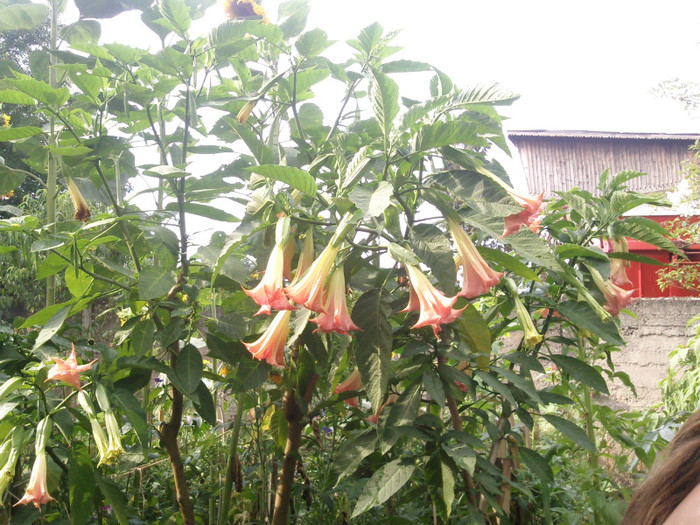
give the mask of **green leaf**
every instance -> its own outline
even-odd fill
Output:
[[[470,143],[473,139],[477,128],[473,122],[461,121],[454,121],[440,122],[433,124],[422,126],[416,136],[416,142],[415,151],[420,152],[452,145],[458,143]]]
[[[37,102],[34,98],[19,91],[7,89],[2,89],[4,90],[0,90],[0,103],[4,103],[24,105],[33,105]]]
[[[586,247],[574,244],[563,243],[565,244],[558,245],[555,249],[556,254],[565,259],[570,259],[574,257],[586,257],[608,261],[608,256],[603,251],[596,247]]]
[[[683,252],[669,240],[667,230],[662,226],[651,219],[644,217],[625,217],[611,226],[615,237],[625,236],[651,244],[669,252],[680,255]]]
[[[347,164],[346,168],[342,177],[342,181],[339,185],[339,191],[353,186],[364,174],[366,172],[372,158],[370,155],[370,148],[366,146],[362,146]]]
[[[434,68],[428,63],[409,60],[396,60],[394,61],[387,62],[381,65],[381,69],[385,74],[410,72],[417,72],[430,71]]]
[[[37,349],[50,340],[61,328],[68,314],[71,309],[72,305],[68,305],[63,307],[49,319],[41,330],[34,344],[34,349]]]
[[[389,253],[392,258],[398,262],[405,265],[409,265],[416,266],[421,263],[420,259],[413,253],[411,251],[396,243],[390,243],[389,248]]]
[[[203,374],[203,360],[199,351],[192,345],[188,343],[180,352],[177,357],[177,361],[175,369],[178,377],[182,385],[185,389],[185,393],[191,393],[195,391],[198,386]]]
[[[59,36],[71,45],[84,43],[97,44],[101,34],[101,27],[99,22],[95,20],[80,20],[62,27],[59,32]]]
[[[134,430],[140,442],[145,455],[147,455],[147,450],[149,447],[149,427],[147,422],[146,413],[140,403],[132,393],[122,388],[114,388],[113,397],[122,408],[131,426]]]
[[[314,177],[307,172],[298,168],[289,166],[273,165],[270,164],[246,168],[250,171],[270,179],[280,181],[314,198],[317,190]]]
[[[4,165],[0,164],[0,194],[6,194],[20,186],[26,177],[27,175],[21,172],[12,169]]]
[[[61,106],[67,102],[70,96],[70,92],[66,87],[58,88],[52,88],[48,83],[28,77],[23,78],[7,80],[7,82],[18,90],[49,106],[53,105],[57,106]]]
[[[209,425],[216,425],[216,410],[211,393],[204,382],[201,380],[195,391],[198,401],[194,403],[197,412]]]
[[[501,382],[498,378],[491,374],[480,370],[474,372],[475,376],[482,380],[483,383],[496,393],[501,395],[509,403],[514,406],[518,404],[512,392],[508,386]]]
[[[477,249],[486,260],[493,261],[497,263],[507,270],[527,280],[531,281],[540,282],[541,280],[539,275],[533,270],[514,256],[499,250],[477,245]]]
[[[338,472],[338,483],[345,477],[354,473],[357,468],[364,459],[375,451],[376,445],[378,438],[376,430],[373,429],[360,435],[351,440],[346,442],[339,448],[338,455],[333,461],[332,468]]]
[[[443,443],[442,446],[442,450],[455,462],[458,467],[466,471],[471,475],[475,474],[474,473],[476,462],[476,454],[472,447],[462,443],[453,444]]]
[[[178,35],[184,38],[191,23],[189,9],[183,0],[161,0],[159,4],[160,11],[171,24]]]
[[[420,384],[414,384],[405,390],[399,397],[394,404],[391,405],[389,414],[387,418],[385,428],[405,426],[413,423],[417,416],[420,407],[421,395]]]
[[[190,202],[186,202],[183,207],[186,212],[191,214],[200,216],[214,220],[225,222],[238,222],[241,220],[233,215],[219,208],[205,204]],[[178,209],[178,202],[171,202],[166,205],[166,210],[177,211]]]
[[[393,186],[385,181],[380,182],[375,190],[361,186],[355,187],[349,194],[350,199],[357,207],[362,212],[364,217],[376,217],[382,214],[387,207],[391,205],[391,198],[393,194]]]
[[[453,295],[457,278],[453,252],[448,238],[437,226],[429,224],[416,224],[410,232],[409,241],[411,247],[423,263],[427,265],[438,282],[441,290],[447,295]]]
[[[130,338],[130,342],[134,351],[139,358],[150,354],[153,349],[155,332],[156,328],[154,321],[149,317],[141,320],[133,327]]]
[[[326,32],[317,28],[306,32],[299,36],[295,44],[297,51],[303,56],[311,59],[329,47],[332,42],[329,42]]]
[[[441,515],[447,519],[451,513],[454,496],[455,477],[452,468],[444,461],[442,449],[438,448],[430,456],[425,466],[426,484],[432,500]]]
[[[361,330],[355,337],[355,356],[361,378],[373,410],[377,411],[383,402],[389,379],[392,349],[392,331],[388,318],[389,308],[385,303],[379,290],[372,290],[360,296],[353,309],[352,320]]]
[[[472,352],[484,354],[486,356],[490,356],[492,343],[491,333],[486,322],[473,304],[468,304],[466,308],[453,324],[463,340],[470,348]]]
[[[665,262],[654,259],[650,257],[634,253],[624,252],[612,252],[607,254],[610,259],[614,258],[631,261],[658,266],[664,266],[667,264]]]
[[[0,128],[0,141],[9,141],[27,138],[43,133],[43,129],[32,126],[26,126],[24,127],[4,127]]]
[[[352,514],[351,519],[356,517],[374,507],[382,504],[402,488],[411,478],[415,469],[415,465],[411,464],[407,464],[401,459],[396,459],[384,465],[378,470],[373,475],[367,483],[364,488],[358,499]]]
[[[31,3],[25,3],[6,6],[0,9],[0,32],[12,30],[25,30],[30,31],[46,20],[49,14],[49,9],[46,5]]]
[[[567,301],[557,305],[556,308],[559,313],[578,326],[609,342],[614,345],[624,345],[625,343],[621,336],[615,323],[611,318],[603,322],[593,308],[585,302]]]
[[[549,414],[543,414],[543,417],[553,426],[565,436],[570,439],[579,446],[591,452],[596,452],[596,446],[590,439],[584,430],[572,422],[555,415]]]
[[[436,371],[432,368],[431,368],[424,371],[422,377],[422,382],[425,389],[428,394],[435,403],[442,408],[445,406],[446,396],[444,387],[440,378]]]
[[[89,452],[85,445],[78,442],[74,442],[69,455],[68,468],[68,481],[71,525],[84,525],[92,514],[94,507],[93,503],[95,487],[94,473],[92,463]]]
[[[152,299],[166,295],[175,283],[177,279],[173,271],[164,268],[151,267],[142,270],[139,275],[138,286],[138,294],[140,300],[147,300]]]
[[[609,391],[604,378],[594,367],[572,356],[562,355],[550,355],[549,358],[560,368],[574,379],[604,394],[608,395]]]
[[[378,121],[383,132],[386,142],[391,131],[393,121],[399,110],[398,97],[399,93],[398,86],[393,80],[379,70],[373,69],[372,72],[373,81],[370,89],[370,98],[375,117]]]
[[[554,475],[549,464],[545,458],[535,451],[525,447],[519,447],[518,452],[523,461],[527,466],[540,480],[545,485],[552,484],[554,481]]]
[[[126,502],[126,498],[117,484],[113,481],[97,472],[95,474],[95,478],[97,485],[104,496],[106,501],[112,506],[112,510],[119,524],[120,525],[129,525]]]

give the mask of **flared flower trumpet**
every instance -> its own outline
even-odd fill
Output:
[[[260,338],[252,343],[243,343],[255,359],[264,360],[273,366],[281,367],[285,367],[284,356],[284,350],[289,333],[289,323],[292,311],[284,310],[277,313],[267,329]]]
[[[543,202],[544,192],[534,197],[521,195],[512,190],[507,190],[513,199],[519,204],[525,208],[522,211],[505,217],[505,225],[504,232],[501,237],[504,237],[518,232],[523,225],[528,226],[535,223]]]
[[[288,246],[292,245],[289,234],[290,221],[288,217],[281,217],[276,226],[275,238],[276,242],[269,257],[263,277],[257,286],[250,290],[242,289],[261,307],[255,315],[270,314],[272,309],[281,310],[288,310],[297,309],[288,300],[284,292],[284,281],[285,273],[289,274],[289,264]]]
[[[616,258],[611,258],[610,278],[611,282],[617,286],[621,287],[625,286],[629,286],[633,284],[630,280],[627,274],[627,264],[624,260]]]
[[[120,429],[115,416],[111,410],[105,412],[104,418],[108,439],[108,444],[104,462],[106,463],[110,463],[116,460],[124,451],[122,446]]]
[[[636,290],[626,290],[617,285],[611,280],[604,281],[598,270],[591,268],[590,270],[595,284],[603,294],[605,300],[604,309],[611,315],[615,316],[619,315],[620,311],[628,306],[636,300],[634,296]]]
[[[443,293],[435,289],[423,272],[418,267],[411,265],[404,265],[409,276],[410,290],[409,304],[402,312],[419,311],[419,320],[410,328],[414,329],[430,325],[436,337],[440,334],[442,324],[450,323],[459,317],[463,309],[456,310],[452,308],[458,297],[447,298]]]
[[[323,304],[323,310],[318,317],[308,320],[315,323],[319,326],[316,331],[326,333],[334,332],[344,334],[351,330],[360,330],[353,322],[348,312],[346,298],[346,288],[343,267],[341,266],[335,269],[332,274],[325,290],[326,298]]]
[[[115,446],[115,441],[113,437],[110,441],[105,433],[97,417],[92,403],[85,393],[81,391],[77,397],[79,403],[88,416],[90,423],[93,436],[99,454],[98,466],[105,464],[113,464],[116,460],[123,450],[119,441],[119,446]]]
[[[263,24],[269,24],[269,21],[266,15],[265,9],[259,5],[253,0],[224,0],[224,8],[227,15],[230,19],[253,17],[260,17]]]
[[[319,256],[312,264],[310,268],[294,283],[289,285],[286,289],[286,293],[295,303],[300,304],[312,311],[319,312],[324,312],[324,286],[339,251],[339,246],[332,243],[325,247]]]
[[[40,508],[40,506],[54,500],[50,495],[47,488],[47,462],[46,453],[43,449],[36,457],[32,469],[29,482],[24,495],[15,505],[21,505],[33,503],[36,508]]]
[[[79,374],[90,369],[97,359],[87,364],[79,365],[77,363],[76,352],[73,343],[71,355],[65,361],[57,357],[52,358],[56,363],[48,372],[46,381],[53,380],[61,380],[71,385],[77,389],[81,390]]]
[[[462,267],[463,275],[463,284],[458,296],[468,298],[476,297],[484,294],[492,287],[499,283],[504,273],[497,272],[490,268],[466,233],[458,223],[452,219],[448,219],[448,224],[458,252],[459,258],[458,264]]]
[[[74,219],[84,222],[87,222],[90,217],[90,211],[87,202],[82,195],[74,181],[68,177],[66,180],[66,185],[75,210],[74,215]]]
[[[334,390],[334,394],[338,394],[348,392],[360,391],[362,388],[362,383],[359,371],[357,368],[350,374],[346,380],[337,385]],[[358,397],[352,397],[344,400],[345,403],[350,406],[354,406],[359,408]]]

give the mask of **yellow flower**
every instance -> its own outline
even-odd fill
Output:
[[[237,18],[260,17],[263,24],[269,24],[269,21],[266,15],[265,9],[256,3],[255,0],[224,0],[224,8],[228,17],[233,19]]]
[[[0,195],[0,199],[9,199],[13,197],[16,191],[12,190],[6,194]]]
[[[3,113],[0,117],[0,122],[3,122],[0,126],[1,127],[7,127],[10,125],[11,121],[11,117],[8,115]]]
[[[90,211],[87,203],[73,180],[69,178],[66,181],[67,188],[75,209],[74,218],[76,220],[87,222],[90,216]]]
[[[258,99],[254,99],[254,100],[247,102],[238,113],[236,119],[241,124],[245,124],[257,103]]]

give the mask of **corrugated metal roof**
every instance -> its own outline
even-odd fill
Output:
[[[515,142],[522,137],[563,138],[616,139],[649,140],[667,140],[694,141],[700,139],[700,134],[680,134],[646,133],[608,132],[580,130],[512,130],[507,132],[508,137]]]

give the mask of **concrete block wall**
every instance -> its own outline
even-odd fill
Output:
[[[700,312],[700,298],[641,298],[628,308],[636,314],[636,318],[626,315],[621,315],[621,334],[627,345],[612,355],[616,370],[622,370],[628,373],[637,391],[637,397],[618,380],[609,383],[611,398],[616,408],[645,409],[661,401],[659,381],[666,376],[668,365],[668,355],[676,347],[685,343],[695,333],[695,329],[687,326],[688,321]]]

